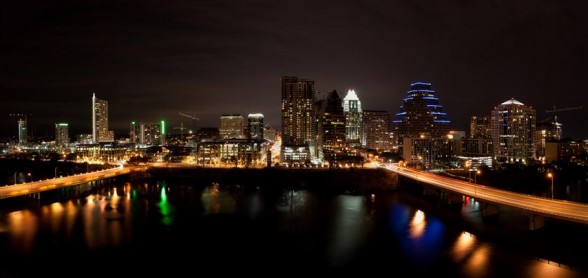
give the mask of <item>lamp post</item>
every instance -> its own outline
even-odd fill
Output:
[[[474,176],[474,182],[476,185],[477,181],[477,175],[478,175],[482,172],[480,170],[476,170],[476,172]]]
[[[18,183],[17,182],[17,172],[14,172],[14,184]]]
[[[547,175],[547,177],[551,179],[551,199],[554,199],[554,177],[553,173],[549,172]]]
[[[54,177],[55,178],[56,178],[57,172],[57,168],[59,167],[55,167],[54,172],[55,172]]]
[[[32,182],[32,173],[29,172],[27,175],[30,179],[30,182]]]

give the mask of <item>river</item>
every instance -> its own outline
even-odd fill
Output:
[[[231,274],[265,276],[358,275],[472,277],[588,277],[586,247],[587,226],[548,220],[547,226],[537,231],[526,231],[525,216],[515,211],[503,210],[497,217],[481,218],[476,200],[466,198],[460,206],[446,206],[403,191],[381,192],[370,194],[333,194],[308,190],[292,190],[273,188],[271,184],[256,186],[149,179],[140,181],[119,180],[99,184],[86,184],[28,204],[0,203],[0,244],[2,259],[0,277],[77,277],[107,275],[141,277],[138,275],[193,276],[227,275]]]

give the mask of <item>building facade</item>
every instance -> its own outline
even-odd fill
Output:
[[[70,143],[69,130],[69,125],[66,123],[56,123],[55,126],[55,140],[56,146],[60,146],[62,147],[66,146]]]
[[[222,139],[244,139],[245,135],[244,134],[244,120],[242,115],[238,114],[224,114],[220,116],[219,133]]]
[[[261,140],[265,139],[264,138],[264,115],[260,113],[250,113],[252,114],[248,114],[248,125],[247,131],[248,135],[248,139]]]
[[[491,113],[491,122],[492,142],[495,161],[499,163],[512,163],[516,162],[527,163],[535,158],[535,147],[534,142],[536,126],[536,113],[534,109],[514,99],[510,99],[502,103],[494,108]]]
[[[18,122],[18,140],[19,144],[26,144],[28,141],[28,137],[27,120],[21,119]]]
[[[488,116],[472,116],[470,120],[470,138],[491,138],[491,130],[490,117]]]
[[[314,80],[306,79],[302,79],[292,76],[283,76],[281,79],[281,119],[282,129],[281,138],[282,142],[281,159],[283,163],[289,163],[295,161],[299,163],[311,160],[317,158],[317,122],[315,102],[315,84]]]
[[[386,151],[390,150],[391,146],[389,138],[389,124],[391,119],[389,111],[379,110],[363,110],[362,121],[362,145],[369,149],[373,149],[379,151]]]
[[[440,102],[433,89],[431,83],[423,82],[416,82],[411,84],[411,88],[406,94],[404,102],[392,123],[395,137],[401,143],[404,138],[417,138],[421,137],[436,138],[445,136],[449,133],[451,123]]]
[[[345,116],[346,138],[346,142],[351,146],[360,146],[362,142],[361,143],[362,114],[361,102],[358,97],[354,90],[349,90],[343,100],[343,111]]]
[[[95,94],[93,94],[92,99],[92,139],[93,143],[108,142],[114,142],[114,132],[111,130],[109,130],[108,105],[108,101],[96,98]]]

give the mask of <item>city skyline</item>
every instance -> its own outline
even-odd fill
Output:
[[[0,136],[18,137],[18,119],[8,114],[29,114],[29,130],[39,135],[53,135],[55,123],[69,123],[70,135],[92,132],[89,100],[93,93],[109,102],[109,126],[119,135],[128,134],[130,121],[156,122],[165,118],[173,126],[192,124],[192,120],[182,117],[178,111],[199,116],[198,127],[218,126],[221,114],[263,113],[266,124],[280,130],[280,77],[289,75],[314,80],[318,98],[325,98],[331,89],[343,93],[354,89],[362,103],[362,110],[386,110],[392,115],[398,113],[411,82],[431,82],[455,130],[469,131],[470,116],[489,116],[494,107],[507,100],[513,98],[537,110],[537,121],[556,116],[546,110],[583,106],[588,102],[588,39],[580,35],[587,32],[586,5],[583,1],[554,2],[525,0],[514,3],[507,1],[479,1],[457,4],[437,3],[429,1],[355,3],[346,1],[316,3],[299,1],[292,7],[270,1],[256,1],[244,3],[176,2],[176,6],[160,3],[127,3],[116,5],[94,5],[66,2],[25,1],[7,4],[2,19],[3,39],[0,43],[6,67],[2,68],[3,100],[0,105],[5,114],[0,119]],[[557,117],[563,124],[563,137],[588,138],[588,108],[559,112]]]

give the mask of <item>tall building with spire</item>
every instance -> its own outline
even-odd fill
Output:
[[[111,130],[109,130],[108,105],[108,101],[96,98],[95,92],[92,97],[92,139],[93,143],[110,142],[114,142],[114,132]]]
[[[431,137],[433,138],[446,136],[449,132],[451,123],[441,104],[432,87],[431,83],[425,82],[416,82],[411,84],[411,88],[407,92],[404,102],[392,123],[393,127],[394,137],[402,142],[403,138]]]
[[[346,135],[346,142],[351,146],[359,146],[361,143],[361,137],[362,117],[362,113],[361,102],[358,97],[354,90],[348,90],[347,94],[343,100],[343,108],[345,117]]]
[[[491,112],[491,125],[492,141],[494,152],[494,157],[498,163],[512,163],[517,162],[526,163],[535,158],[535,154],[534,139],[536,127],[536,112],[532,107],[527,106],[513,98],[502,103],[494,108]]]

